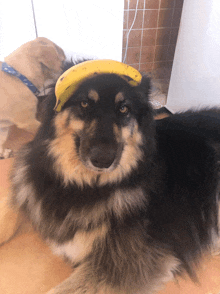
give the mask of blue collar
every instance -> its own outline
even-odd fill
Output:
[[[13,67],[10,66],[5,62],[2,63],[2,68],[1,70],[11,75],[15,76],[21,80],[35,95],[39,94],[40,92],[25,76],[16,71]]]

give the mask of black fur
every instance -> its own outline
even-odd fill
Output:
[[[148,100],[150,85],[149,79],[144,77],[140,86],[134,88],[121,78],[115,75],[101,75],[84,82],[64,106],[60,115],[54,112],[55,99],[54,92],[46,98],[42,118],[42,125],[34,140],[25,146],[18,155],[12,175],[13,200],[30,218],[37,229],[42,233],[43,237],[59,247],[74,239],[78,232],[92,234],[104,226],[106,230],[104,237],[95,238],[88,253],[82,258],[70,261],[78,267],[79,276],[73,274],[72,278],[57,287],[53,293],[102,293],[133,293],[151,293],[167,279],[186,270],[192,278],[196,278],[195,267],[203,254],[211,250],[219,236],[218,225],[219,188],[220,124],[219,110],[192,111],[175,115],[159,121],[153,121],[153,111]],[[51,142],[55,142],[73,122],[73,129],[79,119],[85,126],[68,137],[74,142],[73,154],[86,165],[86,160],[91,159],[93,166],[87,168],[96,175],[91,177],[91,181],[80,184],[80,179],[64,181],[63,175],[56,165],[57,158],[52,151]],[[127,146],[133,150],[132,144],[136,144],[137,151],[142,155],[136,157],[135,152],[131,153],[134,158],[134,164],[131,168],[120,161]],[[87,101],[87,93],[92,87],[99,95],[99,102],[89,101],[90,109],[83,109],[80,105],[81,101]],[[126,100],[115,105],[115,96],[122,91]],[[122,164],[122,171],[117,179],[113,178],[112,173]],[[120,113],[120,107],[128,106],[129,114]],[[122,134],[128,127],[130,139],[125,139]],[[66,111],[68,116],[65,120],[60,117]],[[59,136],[58,122],[63,125]],[[141,143],[133,137],[141,136]],[[95,119],[95,127],[90,126]],[[108,179],[103,182],[103,174]],[[69,161],[67,168],[72,168]]]

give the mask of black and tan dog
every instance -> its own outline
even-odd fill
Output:
[[[153,111],[149,102],[150,80],[144,76],[140,85],[135,87],[130,86],[124,79],[114,74],[101,74],[84,81],[58,114],[54,112],[55,94],[49,95],[44,102],[43,122],[34,140],[21,149],[16,159],[12,175],[13,203],[28,215],[35,227],[51,246],[54,252],[68,259],[74,268],[73,274],[64,282],[49,292],[55,294],[148,294],[157,290],[162,284],[186,270],[192,278],[196,278],[195,267],[203,253],[213,249],[218,240],[219,172],[220,117],[217,110],[184,113],[156,122],[153,118]]]

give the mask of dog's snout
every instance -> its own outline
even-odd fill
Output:
[[[94,146],[90,151],[90,158],[92,165],[98,168],[108,168],[111,166],[115,159],[116,155],[116,151],[114,147],[111,147],[104,145],[100,146]]]

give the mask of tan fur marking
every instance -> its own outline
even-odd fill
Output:
[[[96,129],[97,121],[95,119],[89,124],[88,128],[86,125],[86,131],[89,136],[92,136],[94,133]]]
[[[88,98],[94,100],[96,103],[99,99],[99,95],[94,89],[90,89],[92,90],[89,90],[88,94]]]
[[[125,100],[124,94],[121,92],[117,93],[117,95],[115,97],[115,103],[117,103],[121,102]]]
[[[145,206],[147,201],[145,194],[141,188],[134,188],[136,189],[124,190],[118,190],[114,193],[110,199],[108,204],[108,208],[114,212],[116,216],[120,218],[124,216],[124,214],[139,208],[139,209]]]
[[[55,165],[57,170],[57,174],[63,176],[64,183],[67,184],[73,182],[73,181],[80,186],[83,186],[87,182],[90,186],[97,175],[93,172],[87,169],[81,162],[78,157],[76,153],[76,148],[74,142],[70,133],[62,137],[57,138],[50,143],[49,154],[52,154],[55,159]]]
[[[106,225],[104,223],[102,226],[98,228],[88,232],[82,231],[77,231],[73,239],[74,240],[72,240],[61,245],[53,244],[52,245],[52,249],[55,254],[67,256],[72,262],[78,262],[80,261],[88,255],[92,250],[93,244],[95,240],[102,239],[106,236],[108,230]]]
[[[115,124],[113,124],[113,129],[115,137],[117,142],[120,142],[121,140],[121,131],[117,125]]]
[[[94,180],[98,176],[94,172],[89,170],[83,165],[78,156],[76,149],[75,143],[73,139],[73,135],[75,135],[79,132],[84,128],[84,122],[78,119],[74,118],[73,114],[70,114],[70,110],[65,110],[56,116],[54,123],[56,127],[56,133],[57,137],[49,143],[49,154],[55,158],[54,166],[55,165],[58,175],[62,175],[65,185],[74,181],[80,186],[83,186],[85,182],[91,185]],[[70,120],[69,124],[67,125],[68,120]],[[71,118],[68,117],[71,115]]]
[[[123,150],[121,159],[117,168],[110,173],[105,173],[101,174],[100,179],[100,184],[102,185],[107,183],[120,182],[123,178],[123,177],[131,172],[131,170],[137,166],[138,162],[142,157],[142,152],[140,148],[142,144],[142,136],[138,129],[138,125],[136,121],[131,122],[132,127],[126,127],[122,128],[122,140],[124,144],[124,150]]]
[[[71,111],[67,109],[57,115],[54,121],[56,129],[56,132],[57,136],[61,136],[69,132],[77,132],[83,129],[84,125],[84,122],[81,120],[73,117],[75,116],[69,112]],[[67,125],[69,119],[70,120],[70,124],[68,127]]]

